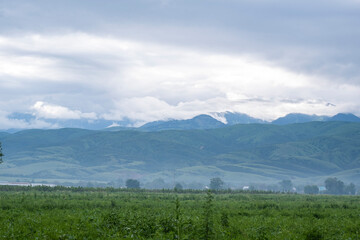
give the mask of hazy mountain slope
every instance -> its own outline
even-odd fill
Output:
[[[360,122],[360,118],[358,117],[353,114],[349,113],[340,113],[328,119],[330,120],[327,121],[338,121],[355,122]]]
[[[178,177],[189,181],[193,177],[207,179],[212,176],[222,176],[229,181],[249,181],[272,180],[297,177],[301,178],[331,175],[360,167],[360,123],[332,122],[312,122],[303,124],[280,125],[258,124],[243,124],[208,130],[177,130],[153,132],[131,131],[94,131],[78,129],[38,130],[29,130],[12,134],[0,135],[5,156],[4,163],[0,168],[0,177],[22,177],[37,178],[110,180],[116,177],[123,177],[136,176],[142,178],[150,177],[155,174],[165,176],[176,169]]]
[[[177,120],[161,121],[151,122],[144,125],[139,128],[141,130],[150,131],[171,130],[177,130],[198,129],[204,129],[219,128],[225,126],[223,123],[215,119],[208,115],[200,115],[191,119],[185,120]]]
[[[281,117],[271,122],[272,124],[276,124],[280,125],[298,123],[302,123],[314,121],[327,121],[329,117],[325,116],[312,115],[308,115],[299,113],[290,113],[283,117]]]
[[[343,113],[335,114],[337,115],[331,117],[327,116],[309,115],[298,113],[290,113],[283,117],[281,117],[271,122],[273,124],[281,125],[297,123],[302,123],[316,121],[333,121],[352,122],[360,122],[360,118],[350,113]]]
[[[63,129],[43,130],[33,129],[35,130],[26,130],[7,135],[4,144],[6,146],[6,150],[3,151],[8,151],[12,152],[13,151],[17,152],[19,149],[24,150],[33,150],[39,147],[43,147],[56,146],[61,145],[78,137],[82,137],[96,133],[97,132],[89,130],[81,129],[76,129],[67,128]]]
[[[0,132],[0,138],[3,137],[4,137],[10,134],[11,133],[5,132]]]

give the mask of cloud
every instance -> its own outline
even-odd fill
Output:
[[[290,112],[297,112],[332,115],[338,112],[353,112],[359,115],[358,97],[360,93],[359,85],[350,81],[336,81],[316,74],[300,73],[281,66],[257,55],[220,52],[169,44],[161,44],[145,41],[135,40],[114,36],[105,36],[82,32],[72,32],[64,34],[33,34],[0,36],[0,63],[5,62],[7,67],[0,67],[0,108],[9,112],[24,112],[33,111],[38,118],[59,119],[91,119],[104,118],[110,120],[132,119],[138,124],[150,121],[173,118],[186,119],[201,113],[223,111],[238,111],[268,120],[285,115]],[[6,62],[7,57],[13,60]]]
[[[49,129],[54,128],[58,128],[60,127],[56,124],[49,123],[44,120],[34,119],[32,119],[28,121],[21,119],[17,119],[9,118],[9,114],[8,112],[0,111],[0,128],[1,130],[12,129],[23,129],[38,128],[40,129],[45,128]]]
[[[307,1],[295,0],[290,2],[282,0],[270,1],[259,0],[255,1],[243,0],[239,1],[227,0],[194,1],[190,0],[179,1],[149,0],[117,1],[81,0],[75,1],[67,0],[49,3],[45,0],[35,0],[30,3],[26,0],[4,1],[1,10],[0,32],[4,35],[29,33],[50,34],[85,32],[95,35],[130,39],[136,41],[150,42],[158,44],[173,45],[226,54],[248,54],[255,55],[296,72],[329,77],[332,81],[345,82],[355,84],[359,83],[360,78],[359,61],[360,50],[357,46],[360,39],[360,4],[358,0]],[[83,42],[86,47],[88,42]],[[102,49],[99,44],[97,48]]]
[[[56,105],[53,105],[39,101],[38,101],[30,108],[35,111],[35,115],[40,118],[51,119],[79,119],[83,118],[90,119],[96,119],[97,117],[95,113],[83,113],[79,111],[75,110],[71,110],[65,107]]]
[[[197,1],[149,0],[115,1],[83,0],[73,1],[23,0],[0,2],[0,127],[54,127],[43,119],[92,119],[105,118],[111,120],[132,119],[138,124],[149,121],[172,118],[189,118],[201,113],[231,110],[242,112],[268,120],[293,112],[331,115],[340,112],[351,112],[360,115],[360,47],[360,2],[356,0],[310,1],[224,0]],[[7,117],[13,112],[32,112],[37,117],[29,122]]]

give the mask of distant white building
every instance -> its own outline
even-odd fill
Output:
[[[54,187],[57,185],[53,184],[49,184],[37,183],[31,183],[31,185],[32,187],[37,186],[43,186]]]
[[[243,190],[249,190],[250,188],[250,186],[245,186],[244,185]]]
[[[0,185],[11,186],[31,186],[31,183],[25,182],[0,182]]]
[[[53,184],[49,184],[37,183],[21,182],[0,182],[0,185],[7,186],[33,186],[31,187],[39,186],[43,186],[54,187],[57,185]]]

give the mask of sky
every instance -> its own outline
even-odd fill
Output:
[[[0,0],[0,129],[15,128],[46,128],[59,127],[52,124],[48,119],[103,120],[118,121],[129,119],[135,125],[157,120],[176,119],[187,119],[203,113],[230,111],[243,113],[265,120],[272,120],[290,113],[333,115],[340,112],[353,113],[360,117],[360,0],[299,1],[268,0],[76,0],[51,1],[47,0]],[[29,114],[35,117],[30,121],[11,117],[14,113]]]

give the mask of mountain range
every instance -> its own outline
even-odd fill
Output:
[[[152,131],[171,130],[206,129],[220,128],[237,124],[270,124],[283,125],[297,123],[302,123],[316,121],[333,121],[356,122],[360,122],[360,118],[350,113],[340,113],[332,117],[315,115],[309,115],[298,113],[292,113],[269,122],[261,119],[254,118],[244,113],[230,112],[217,113],[201,114],[190,119],[182,120],[174,119],[150,122],[138,127],[131,127],[136,123],[127,118],[126,118],[121,121],[116,121],[101,119],[40,119],[50,124],[56,128],[79,128],[93,130],[105,130],[109,131],[128,130]],[[26,114],[14,113],[9,116],[10,119],[21,120],[27,122],[35,121],[36,117],[30,114]],[[2,131],[14,133],[23,129],[3,129]]]
[[[164,130],[173,128],[172,123],[162,122],[152,125],[142,126],[148,129],[125,129],[113,131],[77,129],[70,128],[47,130],[26,130],[13,133],[1,133],[0,138],[5,156],[4,163],[0,165],[0,180],[13,179],[29,179],[53,181],[110,181],[117,179],[137,178],[144,182],[160,177],[169,181],[198,182],[206,182],[213,177],[219,177],[234,185],[254,183],[270,183],[285,179],[306,183],[322,182],[327,176],[336,176],[346,181],[350,181],[360,184],[360,123],[355,122],[333,121],[332,120],[280,125],[276,124],[252,123],[228,125],[205,115],[190,120],[174,121],[175,126],[186,128],[195,124],[200,128],[207,128],[216,124],[217,128],[205,129]],[[335,118],[344,117],[354,119],[351,115],[340,115]]]

